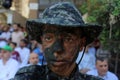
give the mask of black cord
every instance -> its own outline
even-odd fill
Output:
[[[84,55],[86,48],[86,46],[85,46],[80,60],[78,63],[78,66],[80,64]]]
[[[44,64],[44,57],[43,55],[42,62],[42,67]]]

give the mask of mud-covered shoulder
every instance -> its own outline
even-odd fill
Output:
[[[41,80],[42,80],[42,79],[45,75],[45,68],[46,66],[32,65],[30,66],[24,67],[19,69],[16,74],[14,78],[10,80],[40,80],[41,77]]]
[[[79,73],[79,76],[84,80],[104,80],[104,79],[91,75]]]

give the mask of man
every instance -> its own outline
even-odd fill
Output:
[[[90,70],[94,69],[95,67],[95,56],[91,55],[93,54],[88,51],[89,49],[89,45],[87,45],[85,50],[84,55],[81,62],[78,66],[81,73],[85,73],[89,71]],[[83,51],[80,51],[76,61],[78,63],[83,54]]]
[[[20,63],[21,63],[21,60],[20,55],[17,50],[16,52],[15,50],[17,46],[18,45],[14,42],[10,42],[9,44],[12,48],[13,49],[12,54],[12,56],[11,57]]]
[[[42,49],[41,45],[42,44],[40,44],[35,40],[33,40],[32,43],[33,46],[34,44],[34,50],[33,48],[32,52],[37,54],[39,58],[39,63],[40,65],[44,65],[47,64],[44,58],[43,51],[42,53],[41,47]]]
[[[8,80],[12,78],[13,78],[17,71],[19,67],[19,63],[15,60],[11,58],[11,54],[12,48],[10,46],[6,45],[7,46],[4,46],[1,50],[2,57],[0,61],[0,80]]]
[[[37,66],[31,66],[20,69],[17,73],[15,78],[12,80],[102,80],[99,78],[83,74],[80,73],[78,69],[78,65],[75,62],[79,52],[84,46],[90,43],[98,36],[101,31],[101,28],[103,27],[96,25],[88,25],[83,22],[81,15],[77,9],[76,10],[75,6],[68,2],[62,2],[51,6],[44,11],[42,17],[39,19],[35,20],[31,20],[27,21],[27,26],[28,34],[32,36],[31,37],[35,39],[39,42],[42,43],[42,50],[44,54],[45,58],[47,62],[47,65]]]
[[[32,65],[39,65],[39,59],[38,54],[32,52],[30,55],[29,60],[29,64]]]
[[[0,34],[0,39],[6,41],[7,43],[10,39],[11,33],[9,31],[9,27],[6,23],[3,28],[3,31],[1,35]]]
[[[20,40],[20,46],[16,48],[15,47],[15,51],[16,51],[20,54],[21,62],[20,67],[22,67],[28,64],[29,57],[30,53],[30,49],[26,47],[28,43],[29,42],[25,39],[21,39],[23,40]]]
[[[97,57],[96,60],[96,69],[94,70],[88,71],[87,74],[88,74],[101,77],[102,78],[105,80],[118,80],[117,76],[113,73],[109,71],[108,70],[108,59],[104,57]]]
[[[19,46],[20,40],[23,39],[24,39],[24,34],[21,30],[20,32],[19,26],[20,28],[20,24],[14,23],[16,24],[13,24],[14,33],[13,31],[11,36],[12,42],[18,43],[17,44],[17,46]]]

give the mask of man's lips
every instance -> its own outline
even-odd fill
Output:
[[[56,61],[51,61],[54,66],[62,66],[67,63],[67,61],[61,60],[54,60]]]

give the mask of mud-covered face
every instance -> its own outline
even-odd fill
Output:
[[[60,72],[64,70],[64,71],[68,70],[73,63],[75,63],[76,58],[78,54],[80,47],[83,47],[81,46],[81,42],[82,38],[81,40],[80,35],[81,33],[79,29],[71,28],[63,28],[53,27],[49,26],[51,27],[46,27],[43,32],[43,36],[41,38],[42,42],[42,46],[46,60],[50,68],[53,69],[54,72]]]

